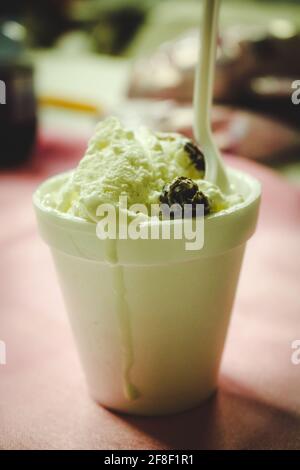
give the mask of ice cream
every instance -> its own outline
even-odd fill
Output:
[[[120,240],[112,240],[112,246],[96,236],[96,224],[68,213],[62,212],[46,203],[49,199],[55,200],[68,184],[70,177],[68,173],[58,175],[47,180],[35,192],[34,203],[41,234],[51,249],[70,320],[91,394],[96,401],[109,408],[129,413],[153,415],[183,411],[200,403],[216,389],[220,361],[246,242],[253,233],[256,225],[260,193],[260,185],[254,178],[242,172],[228,169],[230,181],[242,195],[244,201],[228,209],[204,217],[205,241],[202,251],[185,251],[183,240]],[[114,262],[108,262],[107,253],[112,247]]]
[[[210,216],[243,202],[243,197],[236,191],[229,195],[224,195],[217,186],[204,179],[205,162],[201,150],[191,141],[179,134],[153,132],[144,128],[135,131],[127,129],[113,116],[97,124],[96,131],[89,143],[86,153],[75,170],[63,179],[61,185],[56,186],[54,191],[46,192],[41,199],[43,205],[72,220],[82,219],[84,221],[96,223],[99,219],[97,209],[100,205],[109,203],[118,209],[121,194],[128,197],[128,206],[139,203],[149,208],[153,204],[166,204],[170,206],[175,203],[182,205],[186,203],[196,204],[204,204],[204,214]],[[120,263],[117,242],[115,239],[105,242],[105,258],[112,265],[111,280],[114,296],[114,311],[118,319],[120,339],[122,347],[123,389],[128,400],[136,400],[141,393],[130,378],[136,355],[133,344],[131,320],[131,314],[124,277],[124,269]],[[131,217],[135,217],[135,213],[130,213]],[[73,237],[70,242],[75,244]]]
[[[244,173],[229,169],[226,195],[214,184],[204,179],[205,160],[201,150],[193,142],[178,134],[152,132],[145,129],[134,130],[125,129],[116,118],[108,118],[97,126],[86,153],[74,171],[47,180],[35,193],[34,202],[41,233],[51,248],[75,336],[91,394],[96,401],[112,409],[135,414],[162,414],[182,411],[197,405],[214,392],[217,386],[218,371],[246,242],[253,233],[256,224],[261,188],[255,179]],[[174,203],[193,206],[189,221],[197,223],[201,218],[195,217],[194,207],[200,204],[204,207],[204,244],[201,250],[188,251],[180,238],[125,238],[101,239],[96,229],[104,220],[98,222],[100,206],[110,204],[121,216],[124,208],[119,201],[125,194],[129,207],[137,203],[148,208],[154,204],[170,206]],[[187,220],[160,221],[150,218],[145,225],[182,227]],[[139,210],[128,209],[135,223]],[[210,178],[224,188],[222,179]],[[206,170],[210,172],[209,157]]]
[[[199,190],[208,199],[209,213],[216,213],[242,201],[242,197],[234,192],[229,195],[224,195],[217,186],[203,179],[204,175],[204,159],[203,155],[196,145],[181,134],[153,132],[144,128],[135,131],[124,128],[117,118],[111,117],[99,123],[94,134],[89,143],[86,153],[75,170],[71,174],[68,179],[56,193],[47,195],[45,203],[61,212],[87,220],[97,222],[98,218],[96,214],[99,205],[109,203],[118,207],[119,199],[122,194],[127,196],[129,205],[140,203],[149,207],[162,201],[162,195],[177,177],[184,177],[190,179],[197,185]]]

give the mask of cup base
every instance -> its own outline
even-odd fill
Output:
[[[151,417],[162,416],[174,415],[186,412],[196,408],[202,405],[216,394],[218,390],[218,387],[215,387],[207,393],[193,402],[182,404],[180,406],[172,404],[168,407],[165,403],[160,406],[156,403],[149,404],[147,407],[145,404],[138,405],[137,403],[131,406],[125,405],[115,406],[106,404],[101,402],[92,396],[91,397],[96,404],[106,409],[111,412],[129,416]]]

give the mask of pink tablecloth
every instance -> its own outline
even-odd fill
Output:
[[[0,255],[1,274],[0,285],[0,340],[5,341],[7,349],[7,365],[0,365],[0,448],[9,449],[209,449],[300,448],[300,367],[291,363],[292,342],[300,337],[300,192],[269,170],[240,159],[231,159],[230,164],[243,168],[260,178],[264,187],[263,203],[257,234],[249,243],[221,370],[219,393],[198,409],[177,416],[158,418],[134,418],[111,413],[92,402],[88,396],[69,328],[49,252],[38,236],[31,204],[31,195],[38,182],[46,174],[73,164],[74,148],[67,163],[51,159],[51,146],[43,150],[43,162],[36,162],[31,169],[0,176],[0,200],[1,210]],[[79,155],[82,147],[76,147]]]

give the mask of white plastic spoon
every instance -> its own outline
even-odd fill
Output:
[[[201,146],[205,160],[205,179],[217,185],[225,193],[230,193],[230,185],[222,159],[213,138],[211,126],[211,113],[213,94],[213,86],[218,34],[218,19],[221,0],[203,0],[204,6],[204,12],[202,26],[200,49],[200,54],[196,69],[194,96],[194,134],[197,141]]]

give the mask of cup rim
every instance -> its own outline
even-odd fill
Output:
[[[69,226],[72,230],[93,231],[95,230],[96,222],[88,221],[80,217],[61,212],[54,208],[44,205],[41,199],[41,196],[46,193],[46,188],[56,183],[56,184],[64,181],[74,170],[70,170],[50,177],[45,180],[38,186],[33,195],[33,204],[36,210],[50,218],[52,223],[56,225],[60,225]],[[228,208],[212,214],[208,214],[205,218],[206,224],[216,219],[225,218],[242,211],[260,198],[261,194],[261,183],[253,176],[243,171],[231,167],[227,167],[230,179],[232,178],[242,180],[249,188],[248,194],[243,201]],[[173,220],[156,220],[156,223],[163,224],[169,224],[173,225],[182,223],[182,219],[177,219]],[[153,223],[153,220],[149,219],[150,220],[143,223]]]

